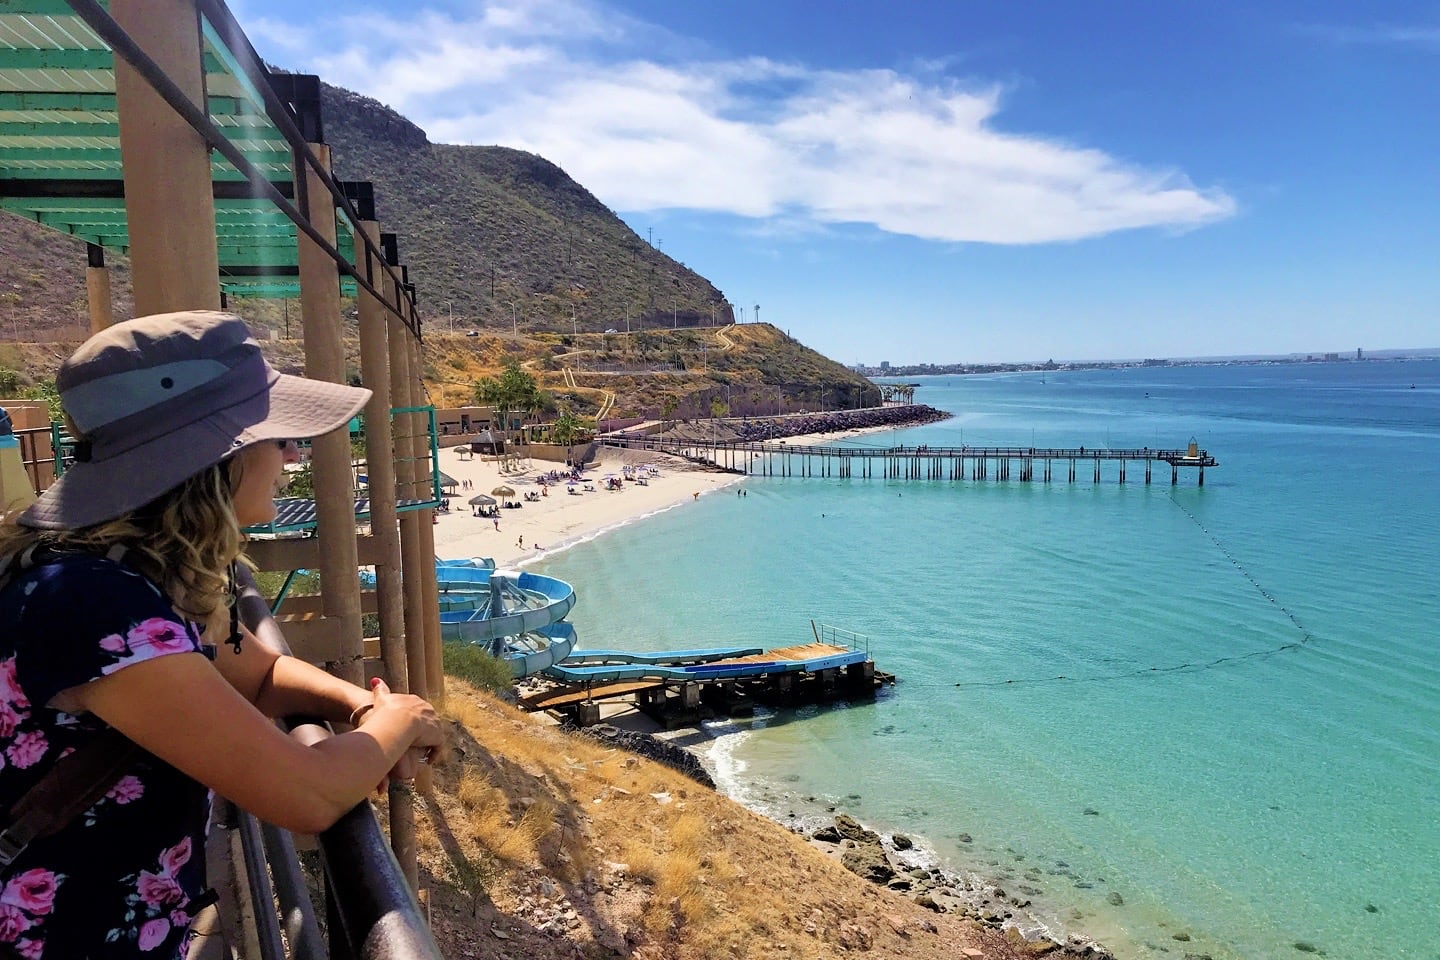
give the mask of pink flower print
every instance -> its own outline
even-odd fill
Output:
[[[124,805],[140,798],[144,792],[144,786],[138,778],[132,775],[127,775],[119,780],[106,795],[107,799],[114,800],[117,804]]]
[[[167,875],[172,875],[190,859],[192,852],[192,844],[190,836],[186,836],[182,841],[175,846],[162,852],[160,859],[161,870]]]
[[[5,751],[10,760],[15,766],[23,769],[31,766],[43,758],[48,749],[48,742],[43,733],[36,731],[29,731],[20,734]]]
[[[20,935],[32,927],[35,923],[18,907],[9,903],[0,903],[0,942],[11,943],[18,939]]]
[[[153,648],[156,653],[186,652],[193,649],[193,644],[184,625],[158,617],[147,619],[134,627],[127,633],[127,641],[133,653],[140,653],[146,647]]]
[[[122,654],[126,651],[125,639],[118,634],[112,634],[101,639],[99,644],[102,650],[115,654]]]
[[[11,704],[18,710],[24,710],[32,706],[19,684],[16,673],[16,657],[11,657],[0,662],[0,699]]]
[[[169,915],[169,921],[172,927],[188,927],[192,919],[190,915],[183,910],[179,909],[174,909]]]
[[[0,893],[0,904],[16,906],[31,915],[42,916],[51,912],[60,879],[51,871],[40,868],[33,868],[12,878]]]
[[[184,626],[177,622],[158,617],[148,619],[131,628],[127,634],[125,645],[130,653],[101,669],[102,675],[108,675],[131,664],[144,661],[164,654],[193,651],[195,647]]]
[[[15,950],[26,960],[40,960],[44,949],[44,940],[34,940],[29,938],[20,940],[14,944]]]
[[[141,951],[149,951],[162,944],[170,931],[170,922],[164,918],[157,918],[147,922],[141,927],[138,938],[138,946]]]
[[[183,899],[184,895],[179,885],[171,875],[164,873],[157,875],[142,870],[137,885],[137,892],[141,899],[150,907],[161,907],[177,903]]]
[[[22,718],[15,710],[10,701],[0,700],[0,738],[8,738],[13,736]]]

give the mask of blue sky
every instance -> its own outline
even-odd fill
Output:
[[[342,5],[233,0],[232,7],[263,57],[379,99],[418,123],[434,142],[506,145],[534,151],[557,163],[665,252],[707,277],[733,302],[842,362],[968,362],[1206,356],[1440,347],[1440,3],[870,2],[587,0],[382,0]]]

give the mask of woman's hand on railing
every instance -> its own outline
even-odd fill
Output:
[[[371,682],[374,707],[363,714],[362,721],[367,721],[382,714],[400,714],[409,725],[412,736],[409,744],[379,787],[382,791],[390,778],[409,782],[418,774],[420,765],[439,762],[445,754],[444,729],[433,706],[422,698],[409,694],[393,693],[381,679],[375,677]]]

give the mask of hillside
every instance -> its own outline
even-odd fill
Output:
[[[430,144],[423,131],[398,114],[368,98],[325,84],[321,90],[327,140],[335,147],[335,173],[343,179],[372,181],[376,186],[378,217],[384,229],[399,232],[402,261],[411,266],[425,314],[448,323],[452,308],[458,324],[509,329],[586,330],[625,329],[628,308],[631,328],[707,323],[732,319],[723,295],[709,281],[650,246],[584,188],[553,163],[533,154],[498,146],[458,146]]]
[[[580,415],[641,416],[709,417],[716,401],[736,417],[873,404],[879,395],[870,382],[766,324],[733,325],[730,305],[712,283],[645,242],[582,186],[546,159],[510,148],[434,145],[414,123],[369,98],[324,85],[325,138],[333,145],[338,178],[374,182],[381,227],[399,233],[401,258],[411,271],[426,325],[425,378],[431,401],[443,406],[470,402],[475,379],[494,374],[507,358],[522,361],[546,390]],[[87,330],[84,243],[6,213],[0,213],[0,341],[15,341],[15,349],[0,354],[0,366],[22,390],[43,382]],[[297,364],[300,315],[296,302],[231,300],[230,308],[283,339],[266,347],[276,365]],[[116,317],[132,315],[127,260],[109,252]]]
[[[999,907],[987,921],[937,891],[929,900],[866,881],[804,838],[747,810],[668,767],[580,734],[559,730],[453,678],[448,683],[446,714],[452,719],[453,759],[437,770],[434,799],[416,803],[423,883],[431,889],[432,925],[446,957],[521,957],[537,960],[630,956],[647,960],[711,960],[715,958],[820,958],[854,954],[875,958],[1016,960],[1035,956],[1105,958],[1109,954],[1085,941],[1027,941],[999,927]]]

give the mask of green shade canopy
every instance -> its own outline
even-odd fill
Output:
[[[123,255],[129,250],[115,91],[115,56],[99,35],[62,0],[0,0],[0,208]],[[257,197],[246,177],[217,150],[212,152],[212,179],[215,185],[217,242],[222,289],[234,296],[285,297],[299,296],[296,227],[269,198]],[[208,18],[201,16],[209,119],[286,198],[294,196],[292,148],[267,112],[266,103]],[[348,253],[354,246],[352,225],[344,215],[337,216],[337,249]],[[356,283],[346,278],[343,293],[354,295]]]

